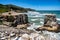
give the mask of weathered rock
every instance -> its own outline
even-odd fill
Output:
[[[21,25],[17,25],[17,28],[27,28],[27,24],[23,24]]]
[[[53,15],[45,15],[44,24],[43,26],[36,29],[37,31],[41,30],[39,31],[45,30],[57,32],[58,30],[59,25],[58,24],[56,18],[56,16],[52,14]]]
[[[57,25],[57,23],[56,16],[52,14],[53,15],[45,15],[44,24],[45,25],[53,26]]]
[[[21,38],[19,39],[22,40],[29,40],[30,38],[28,34],[23,34]]]
[[[28,23],[28,18],[27,14],[21,14],[19,15],[18,15],[16,20],[18,23],[19,24],[24,24]]]
[[[11,16],[6,16],[6,21],[9,22],[13,22],[15,20],[14,17],[14,16],[9,15]]]
[[[27,24],[28,22],[28,18],[27,14],[21,14],[17,16],[16,19],[13,24],[15,26],[23,24]]]

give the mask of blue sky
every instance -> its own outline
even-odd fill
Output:
[[[38,10],[60,10],[60,0],[0,0],[0,4],[12,4],[23,7],[28,8],[30,8]]]

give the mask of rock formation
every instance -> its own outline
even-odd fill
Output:
[[[28,18],[27,14],[21,14],[17,16],[16,17],[16,18],[13,23],[15,26],[25,24],[29,23],[28,22]]]
[[[4,20],[2,20],[4,25],[13,26],[13,27],[17,27],[17,25],[21,25],[20,26],[22,25],[24,28],[26,24],[27,27],[28,21],[28,15],[27,14],[17,13],[13,11],[9,11],[11,12],[6,12],[6,15],[4,12],[0,18],[2,19]],[[1,18],[2,17],[4,18]],[[25,25],[24,26],[24,24],[25,24]]]
[[[56,26],[58,24],[56,18],[56,16],[54,15],[45,15],[44,23],[44,27],[45,25],[48,26]]]
[[[17,24],[24,24],[28,23],[28,16],[25,14],[21,14],[17,16],[16,19]]]
[[[44,23],[43,27],[40,27],[35,30],[39,30],[37,31],[42,30],[40,31],[45,30],[57,32],[58,30],[59,25],[58,24],[56,18],[56,16],[52,14],[53,15],[45,15]]]

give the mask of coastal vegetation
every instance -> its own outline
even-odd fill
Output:
[[[34,9],[26,8],[25,8],[18,6],[10,4],[5,5],[1,4],[0,5],[0,13],[2,13],[10,11],[11,9],[16,12],[21,12],[19,13],[23,12],[21,13],[25,12],[30,11],[36,11]]]

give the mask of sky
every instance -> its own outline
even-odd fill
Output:
[[[11,4],[19,6],[26,8],[29,8],[37,10],[60,10],[60,0],[0,0],[0,4]]]

